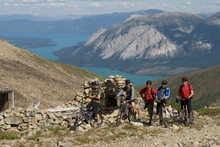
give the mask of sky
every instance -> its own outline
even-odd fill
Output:
[[[53,16],[74,15],[90,15],[107,14],[117,12],[125,12],[143,10],[153,9],[157,9],[167,11],[174,11],[194,13],[200,13],[202,12],[207,13],[220,12],[220,1],[218,0],[160,0],[0,0],[0,15],[22,14],[43,15]]]

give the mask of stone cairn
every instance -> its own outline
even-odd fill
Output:
[[[56,112],[53,113],[46,110],[37,110],[34,108],[29,108],[25,109],[20,108],[16,109],[13,110],[9,109],[8,109],[3,112],[0,113],[0,129],[1,127],[2,131],[7,130],[12,130],[17,131],[15,130],[21,131],[28,130],[26,131],[31,131],[40,127],[65,127],[65,128],[69,125],[67,124],[73,123],[73,122],[72,118],[66,116],[61,112]]]
[[[127,79],[122,76],[116,75],[117,76],[110,75],[109,78],[104,80],[104,82],[100,82],[99,89],[102,93],[101,98],[101,110],[105,105],[105,97],[106,93],[110,92],[115,93],[117,94],[121,89],[122,88],[125,86],[125,80]],[[83,89],[84,89],[83,93],[80,93],[78,92],[73,100],[77,102],[77,104],[81,104],[80,105],[85,107],[91,100],[89,97],[89,91],[92,90],[93,84],[94,81],[98,79],[91,79],[87,81],[83,84]],[[123,96],[126,97],[126,93],[124,91]]]

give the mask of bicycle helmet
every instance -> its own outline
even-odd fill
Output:
[[[162,83],[162,85],[167,85],[168,82],[165,80],[163,80]]]
[[[146,83],[146,84],[150,84],[151,86],[152,82],[153,81],[148,80]]]
[[[126,84],[130,84],[131,83],[130,80],[126,80],[125,82]]]
[[[183,76],[182,81],[188,81],[188,80],[185,76],[184,78]]]
[[[95,86],[96,85],[99,85],[99,81],[94,81]]]

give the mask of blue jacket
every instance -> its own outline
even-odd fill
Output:
[[[170,90],[169,87],[166,87],[165,89],[162,88],[162,86],[159,87],[157,91],[157,95],[156,96],[159,100],[163,98],[166,100],[170,97]],[[166,90],[166,92],[165,91]],[[166,93],[166,94],[165,94]]]

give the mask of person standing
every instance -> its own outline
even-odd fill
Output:
[[[183,108],[184,102],[185,100],[185,105],[186,103],[188,110],[189,115],[190,113],[190,119],[192,115],[191,112],[192,112],[191,101],[191,100],[194,94],[193,87],[189,84],[188,83],[188,79],[185,77],[183,77],[182,80],[182,84],[179,88],[178,93],[176,100],[177,104],[180,100],[181,98],[181,111]]]
[[[146,83],[146,87],[142,89],[139,93],[144,101],[145,102],[141,103],[138,109],[138,121],[141,121],[141,109],[142,111],[145,110],[147,107],[148,109],[148,114],[150,115],[149,126],[150,126],[153,124],[151,123],[153,114],[154,102],[154,97],[156,96],[157,92],[156,90],[151,87],[152,83],[149,79]],[[145,96],[142,95],[145,94]]]
[[[99,90],[99,83],[98,81],[94,81],[94,88],[93,86],[92,90],[89,91],[89,97],[91,100],[91,102],[87,104],[86,108],[87,110],[91,109],[92,106],[93,108],[93,114],[97,116],[97,127],[100,127],[100,125],[99,121],[100,117],[98,113],[100,104],[101,90]]]
[[[162,107],[165,103],[166,104],[167,99],[170,97],[170,90],[167,86],[168,82],[165,80],[163,80],[162,83],[162,85],[158,88],[156,97],[157,103],[157,114],[159,114],[159,118],[160,120],[159,125],[162,125]]]
[[[121,95],[125,92],[124,91],[126,92],[126,100],[130,100],[132,102],[130,102],[133,109],[133,114],[134,112],[133,116],[134,114],[134,118],[136,121],[136,116],[135,101],[135,96],[136,96],[134,87],[132,86],[130,80],[126,80],[125,83],[127,85],[123,88],[121,90],[117,95],[115,98],[116,99]]]

